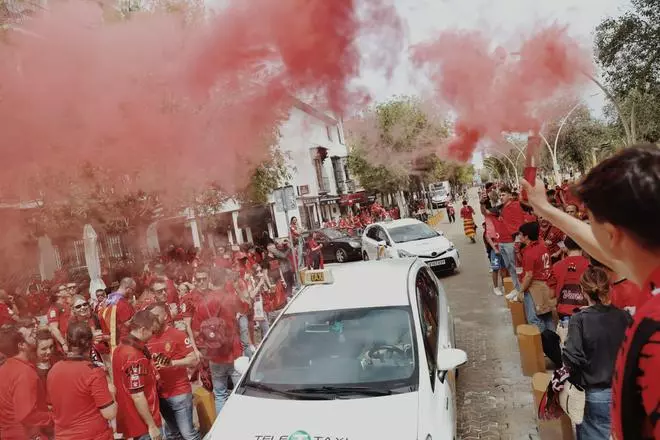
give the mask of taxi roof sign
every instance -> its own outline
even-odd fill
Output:
[[[330,284],[332,284],[334,281],[332,273],[329,269],[322,269],[320,270],[304,270],[300,272],[301,277],[301,281],[302,285]]]

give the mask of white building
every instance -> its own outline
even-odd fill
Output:
[[[287,223],[293,216],[298,218],[301,225],[307,229],[319,228],[327,220],[340,217],[340,207],[355,190],[355,185],[348,171],[347,162],[348,151],[345,142],[342,121],[299,100],[290,112],[289,118],[280,128],[280,148],[290,162],[292,179],[289,183],[294,189],[298,201],[296,209],[287,212],[289,219],[285,219],[285,213],[273,205],[273,217],[275,221],[275,231],[278,236],[288,236]]]
[[[342,120],[319,110],[297,99],[289,113],[289,117],[280,127],[279,147],[286,158],[291,177],[288,182],[282,182],[283,186],[291,186],[296,197],[296,207],[285,212],[277,208],[273,193],[269,198],[269,206],[247,207],[233,200],[229,201],[215,214],[216,220],[220,219],[221,225],[210,230],[204,226],[205,220],[197,218],[188,211],[184,223],[181,217],[172,218],[179,232],[171,235],[179,235],[186,229],[192,238],[188,244],[198,247],[213,247],[223,243],[238,244],[256,241],[257,235],[267,231],[271,237],[283,237],[288,235],[288,223],[292,217],[297,217],[305,230],[321,227],[326,220],[340,218],[342,207],[367,199],[362,192],[356,194],[355,184],[348,172],[347,161],[348,150],[345,143]],[[157,253],[166,244],[162,233],[166,220],[153,225],[147,236],[150,250]]]

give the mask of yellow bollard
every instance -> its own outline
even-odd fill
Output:
[[[546,372],[545,361],[542,347],[541,334],[537,326],[526,324],[522,324],[517,327],[517,335],[522,369],[524,376],[532,377],[536,372]]]
[[[194,405],[197,411],[199,422],[201,435],[203,436],[209,432],[216,418],[215,403],[214,394],[202,387],[198,387],[193,393]]]
[[[504,293],[507,294],[513,290],[514,286],[512,279],[509,277],[504,277],[503,279],[503,283]]]
[[[524,308],[524,303],[516,301],[511,301],[507,300],[507,305],[511,315],[513,331],[515,336],[517,334],[517,330],[519,325],[527,324]]]
[[[542,440],[573,440],[574,438],[572,423],[569,417],[565,413],[559,419],[551,420],[538,420],[539,433]],[[538,415],[538,409],[543,396],[551,379],[551,374],[539,372],[533,375],[532,380],[532,386],[535,405],[535,409]]]

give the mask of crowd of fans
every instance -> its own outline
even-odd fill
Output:
[[[578,439],[660,439],[660,388],[657,373],[660,363],[660,237],[657,231],[657,220],[660,216],[660,150],[655,144],[629,148],[596,166],[580,181],[551,189],[538,179],[534,185],[521,181],[526,197],[524,201],[515,190],[504,184],[487,183],[483,188],[480,203],[484,218],[484,238],[493,276],[494,294],[503,296],[502,278],[508,273],[515,288],[506,295],[509,300],[523,302],[527,322],[537,326],[542,333],[543,350],[556,366],[551,386],[554,391],[559,391],[569,383],[585,389],[584,419],[577,427]]]
[[[115,435],[142,440],[166,438],[201,439],[193,418],[193,385],[196,381],[213,393],[217,414],[221,411],[235,376],[233,361],[241,356],[252,356],[255,344],[290,298],[299,266],[317,266],[318,245],[311,236],[304,245],[297,221],[291,221],[290,242],[277,245],[266,233],[254,247],[220,249],[214,254],[173,250],[143,269],[104,279],[112,287],[91,292],[61,275],[52,283],[32,283],[26,288],[0,294],[0,440],[56,439],[112,439]],[[586,390],[585,418],[577,428],[579,439],[631,440],[660,438],[660,382],[656,373],[660,368],[660,235],[656,226],[660,213],[660,150],[655,144],[628,148],[592,169],[580,182],[551,189],[539,180],[534,185],[521,181],[526,200],[505,184],[485,184],[480,203],[484,219],[484,237],[493,274],[494,293],[523,303],[527,321],[541,330],[544,350],[555,365],[553,390],[572,382]],[[474,234],[474,211],[464,204],[461,215],[469,237]],[[503,292],[502,275],[509,274],[515,289]]]
[[[217,414],[221,411],[235,377],[233,361],[240,356],[251,356],[256,342],[267,332],[269,324],[286,304],[295,282],[294,269],[297,265],[287,243],[278,245],[265,234],[257,246],[218,249],[217,256],[170,252],[145,267],[141,273],[109,281],[111,287],[90,293],[73,283],[63,283],[55,287],[47,287],[48,282],[29,289],[19,299],[0,290],[0,420],[0,439],[6,440],[49,439],[112,439],[117,433],[128,439],[201,439],[193,420],[192,384],[198,382],[214,394]]]

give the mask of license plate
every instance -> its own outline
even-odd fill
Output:
[[[434,261],[431,261],[426,264],[431,267],[438,266],[442,266],[446,264],[446,260],[438,260]]]

